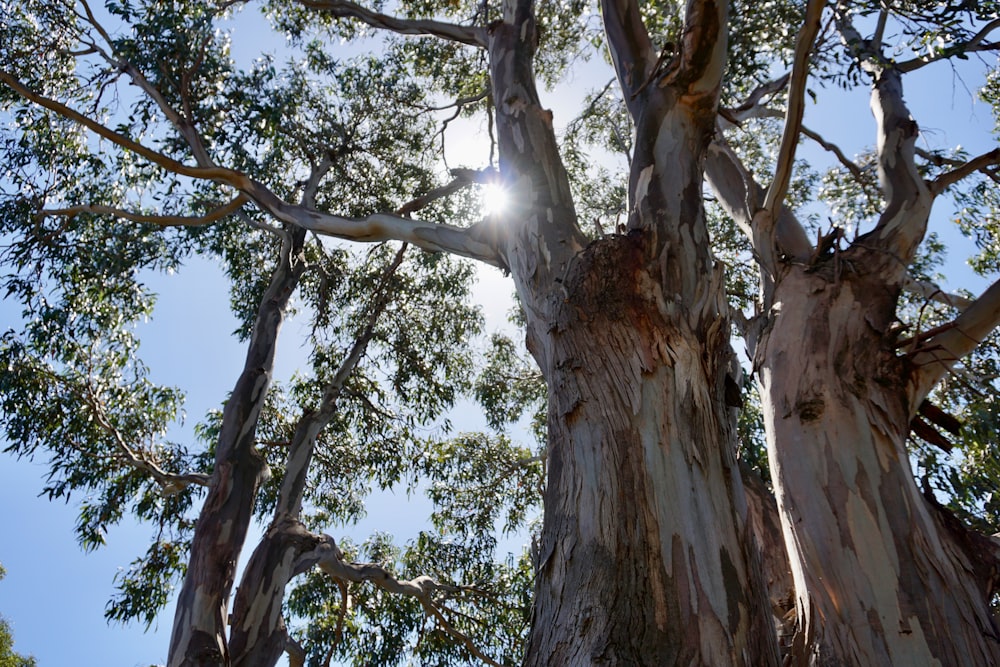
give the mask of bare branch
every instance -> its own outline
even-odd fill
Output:
[[[977,171],[983,171],[990,175],[986,170],[987,167],[1000,164],[1000,147],[976,157],[941,175],[929,183],[930,192],[936,196],[952,185]]]
[[[800,128],[802,134],[808,137],[820,145],[821,147],[835,155],[840,163],[860,182],[864,179],[864,175],[861,169],[856,163],[849,159],[837,145],[827,141],[820,135],[816,132],[804,126]]]
[[[763,98],[769,97],[783,90],[788,84],[790,80],[790,74],[786,74],[776,79],[762,84],[753,90],[747,98],[737,107],[720,109],[718,114],[735,126],[750,118],[757,117],[763,107],[758,106]]]
[[[153,215],[136,213],[117,208],[99,205],[79,205],[67,208],[53,209],[43,209],[39,211],[36,217],[53,216],[72,218],[83,213],[89,213],[97,215],[109,215],[134,222],[153,224],[163,227],[197,227],[209,225],[238,211],[250,199],[246,195],[240,194],[228,203],[211,211],[203,216],[187,216]]]
[[[915,370],[911,382],[911,405],[918,406],[934,386],[960,359],[969,354],[1000,324],[1000,279],[992,285],[947,326],[940,328],[936,334],[923,340],[908,355]]]
[[[917,58],[894,65],[897,69],[904,73],[911,72],[931,63],[950,58],[956,55],[961,54],[1000,49],[1000,42],[985,42],[986,38],[994,31],[1000,28],[1000,17],[989,22],[975,35],[969,41],[954,45],[935,54]]]
[[[623,93],[626,105],[634,118],[640,109],[634,98],[654,74],[658,61],[653,53],[653,46],[641,17],[636,0],[601,0],[601,10],[609,49]]]
[[[955,308],[961,311],[967,309],[974,301],[963,296],[943,291],[939,286],[932,282],[917,280],[908,274],[903,284],[903,289],[928,301],[935,301],[944,305]]]
[[[412,200],[397,210],[397,214],[406,216],[423,208],[436,200],[452,194],[474,183],[487,184],[495,182],[499,177],[499,173],[494,169],[478,170],[459,168],[449,170],[454,179],[449,183],[433,190],[422,196]]]
[[[299,4],[310,9],[320,10],[340,18],[355,18],[373,27],[407,35],[432,36],[472,46],[487,47],[486,31],[482,28],[462,26],[434,20],[414,20],[402,19],[373,11],[348,0],[299,0]]]
[[[442,615],[440,606],[432,597],[435,592],[443,590],[452,591],[455,587],[440,584],[429,576],[421,576],[411,580],[403,580],[398,578],[382,566],[375,564],[359,564],[347,562],[333,538],[323,534],[319,539],[319,543],[313,551],[302,555],[295,569],[300,572],[316,564],[324,573],[339,581],[349,581],[357,583],[369,582],[390,593],[410,596],[418,600],[427,614],[437,621],[442,630],[462,643],[476,658],[491,666],[500,667],[500,664],[480,651],[469,637],[459,631]]]
[[[768,226],[776,219],[778,207],[785,198],[791,179],[796,147],[798,143],[804,110],[804,95],[809,73],[809,61],[813,45],[821,24],[821,16],[826,3],[822,0],[809,0],[806,10],[805,21],[797,39],[791,74],[785,125],[775,170],[775,177],[767,192],[762,209]]]

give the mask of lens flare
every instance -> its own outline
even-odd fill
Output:
[[[481,192],[482,200],[482,211],[485,216],[501,215],[506,209],[509,202],[508,194],[505,188],[498,184],[491,184],[484,185]]]

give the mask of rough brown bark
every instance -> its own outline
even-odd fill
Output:
[[[909,466],[905,442],[916,409],[907,390],[913,364],[895,352],[889,333],[899,290],[888,286],[885,276],[895,273],[894,261],[877,251],[858,246],[811,267],[791,266],[776,287],[775,301],[781,304],[757,348],[772,475],[795,580],[798,627],[792,650],[794,664],[829,665],[1000,665],[1000,637],[988,606],[989,584],[978,559],[919,492]]]

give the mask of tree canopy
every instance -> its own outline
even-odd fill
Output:
[[[993,602],[992,569],[1000,556],[1000,460],[996,445],[998,287],[944,290],[958,232],[974,241],[973,271],[992,280],[1000,260],[995,136],[1000,112],[998,3],[833,1],[537,2],[148,1],[25,0],[0,9],[1,233],[4,294],[22,313],[0,333],[0,422],[7,452],[47,462],[46,495],[78,503],[77,537],[84,549],[98,549],[126,516],[151,526],[151,544],[119,578],[105,613],[110,621],[154,623],[179,587],[169,664],[272,664],[286,651],[292,664],[506,664],[587,659],[763,664],[780,654],[845,658],[838,629],[815,630],[830,613],[808,572],[839,573],[832,544],[887,553],[909,540],[964,558],[970,597]],[[141,341],[164,275],[184,271],[199,261],[224,274],[246,362],[218,407],[185,423],[185,388],[160,385]],[[992,114],[979,146],[958,146],[920,125],[923,110],[904,103],[902,82],[939,85],[950,66],[954,89],[975,94]],[[371,493],[393,489],[427,496],[432,512],[416,540],[401,544],[384,532],[356,541],[333,536],[360,521]],[[506,331],[487,331],[472,294],[477,262],[511,274],[519,305]],[[865,145],[843,149],[831,137],[840,105],[857,103],[859,89],[872,91]],[[621,609],[595,612],[618,591],[624,608],[643,598],[643,654],[606,647],[632,631]],[[281,326],[294,316],[294,333],[305,364],[288,380],[273,380]],[[475,404],[485,417],[482,432],[456,432],[447,419]],[[628,561],[639,574],[592,590],[579,583]],[[866,490],[877,466],[899,475],[899,498]],[[681,620],[701,604],[725,620],[689,632]],[[898,592],[937,566],[918,563],[884,585]],[[857,463],[832,452],[838,436],[858,444]],[[594,626],[558,636],[578,612]],[[821,488],[834,509],[811,505],[808,488]],[[483,199],[498,190],[508,202],[484,214]],[[530,543],[521,554],[505,552],[511,535]],[[985,623],[977,607],[951,623]],[[253,522],[265,527],[259,543],[244,542]],[[191,346],[207,322],[190,321]],[[949,655],[933,637],[927,655]],[[904,655],[890,640],[884,661]]]

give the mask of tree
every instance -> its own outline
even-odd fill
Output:
[[[997,149],[975,155],[916,147],[919,129],[903,99],[902,80],[918,71],[997,50],[995,3],[744,2],[607,0],[596,10],[587,3],[398,3],[389,14],[344,0],[270,2],[266,12],[302,54],[281,69],[271,57],[240,70],[219,27],[239,3],[80,3],[35,1],[4,10],[3,103],[13,122],[5,135],[8,292],[24,304],[25,326],[4,336],[3,421],[11,447],[23,456],[42,448],[54,466],[49,494],[97,493],[81,512],[80,537],[89,546],[127,509],[159,526],[157,542],[122,584],[110,616],[153,618],[171,578],[182,572],[169,664],[271,664],[286,650],[295,664],[355,650],[359,662],[392,663],[408,650],[441,665],[470,659],[531,664],[849,664],[996,664],[1000,658],[992,601],[998,543],[964,525],[941,501],[988,527],[981,475],[939,463],[910,436],[950,447],[936,427],[956,426],[939,404],[987,425],[996,375],[961,383],[956,366],[990,371],[1000,291],[996,283],[979,296],[944,294],[925,275],[939,251],[927,227],[936,200],[954,195],[991,271]],[[210,446],[197,452],[162,437],[178,409],[180,392],[153,385],[137,355],[132,323],[152,308],[143,272],[177,268],[187,255],[218,257],[230,279],[248,360],[224,408],[200,429]],[[404,553],[377,537],[357,553],[320,531],[329,521],[356,517],[358,487],[420,474],[436,482],[435,528]],[[463,342],[477,331],[476,315],[464,305],[470,270],[447,256],[472,258],[511,274],[536,377],[502,338],[477,384]],[[526,451],[493,434],[427,441],[415,430],[474,388],[498,428],[536,399],[545,390],[544,452]],[[802,121],[810,86],[870,86],[876,149],[853,160]],[[540,99],[535,76],[554,84],[577,56],[606,51],[615,80],[594,93],[561,137]],[[436,171],[443,150],[431,125],[444,97],[457,116],[484,117],[499,155],[498,169]],[[286,389],[270,385],[278,332],[294,294],[311,315],[310,372]],[[505,511],[508,527],[528,517],[541,460],[545,460],[544,516],[531,561],[495,563],[489,529]],[[477,221],[468,190],[499,182],[513,202],[504,212]],[[236,561],[255,513],[269,523],[230,605]],[[794,158],[801,140],[815,141],[839,160],[822,181]],[[747,346],[761,402],[755,411],[732,345],[734,327]],[[773,499],[748,465],[765,457],[753,447],[754,423],[764,429]],[[376,55],[338,62],[329,50],[339,39],[376,49]],[[825,203],[835,226],[811,241],[809,216]],[[288,614],[313,618],[299,645],[284,627]],[[990,448],[971,426],[963,438],[970,460]],[[319,239],[399,244],[367,252]],[[789,569],[795,614],[783,617]],[[929,471],[918,487],[910,458]],[[983,94],[997,101],[994,73]]]

